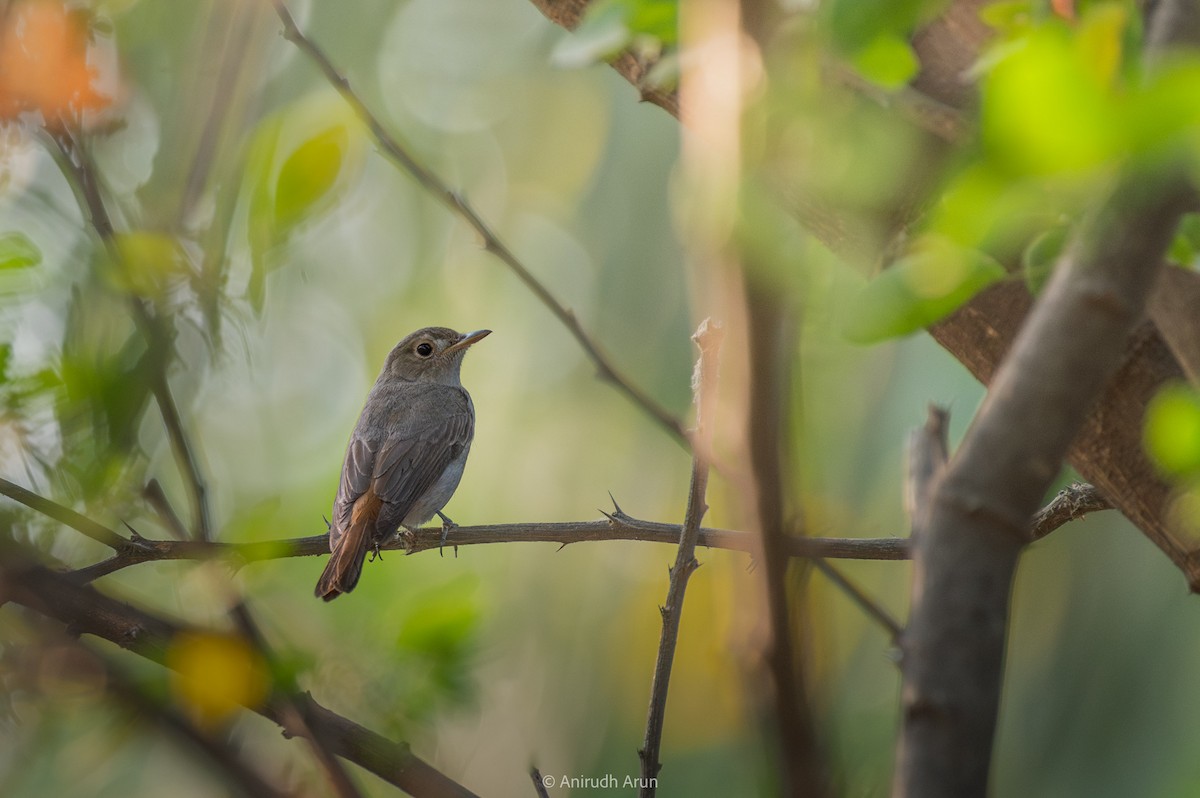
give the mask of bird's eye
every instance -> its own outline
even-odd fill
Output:
[[[424,358],[431,356],[434,350],[432,345],[427,342],[422,342],[415,348],[418,355]]]

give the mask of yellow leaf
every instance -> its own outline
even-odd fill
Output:
[[[1123,39],[1128,22],[1128,10],[1124,4],[1108,2],[1089,7],[1077,33],[1076,44],[1082,66],[1092,74],[1098,84],[1104,86],[1111,84],[1120,64],[1123,50]]]
[[[180,701],[200,725],[211,727],[219,725],[242,706],[255,707],[266,697],[270,684],[268,670],[260,655],[243,640],[234,636],[208,633],[182,633],[175,638],[167,654],[167,664],[174,670],[173,687]]]
[[[164,293],[173,279],[184,272],[185,256],[176,239],[168,235],[155,232],[138,231],[117,235],[115,241],[118,254],[118,261],[110,273],[111,279],[119,288],[142,297],[153,298]]]

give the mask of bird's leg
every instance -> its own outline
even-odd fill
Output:
[[[440,511],[436,512],[443,522],[442,529],[442,533],[439,544],[439,556],[443,556],[443,548],[447,540],[449,532],[459,526],[447,516]],[[455,554],[457,554],[457,546],[455,546]]]
[[[381,540],[377,537],[373,542],[370,552],[371,556],[368,562],[373,562],[377,559],[382,560]]]

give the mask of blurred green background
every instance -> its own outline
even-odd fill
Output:
[[[462,485],[446,510],[460,525],[598,518],[611,493],[633,517],[682,521],[690,458],[596,374],[568,333],[456,218],[381,157],[316,70],[279,36],[273,15],[233,17],[235,3],[100,2],[98,50],[119,66],[118,121],[93,151],[124,228],[162,236],[229,214],[228,237],[217,243],[183,235],[167,248],[188,268],[224,251],[229,258],[214,303],[171,273],[130,276],[177,316],[179,363],[169,375],[208,477],[218,539],[251,542],[321,533],[331,503],[347,436],[386,352],[405,334],[426,324],[496,331],[466,359],[463,377],[477,407],[477,433]],[[311,596],[323,559],[277,559],[240,568],[188,562],[139,565],[99,581],[99,589],[170,614],[221,627],[231,579],[256,610],[270,640],[320,702],[412,748],[455,779],[486,796],[530,796],[529,765],[553,777],[636,776],[671,546],[615,543],[488,545],[371,563],[354,594],[326,606]],[[680,206],[679,125],[606,67],[555,67],[565,35],[525,2],[369,1],[297,7],[299,18],[393,131],[469,201],[638,384],[681,417],[690,412],[691,331],[706,309],[692,307]],[[1064,528],[1027,552],[1017,585],[995,779],[997,795],[1200,796],[1200,769],[1193,751],[1200,696],[1188,674],[1200,651],[1200,609],[1173,567],[1124,520],[1110,512]],[[43,254],[39,265],[0,275],[0,340],[7,341],[0,473],[111,524],[166,537],[136,495],[147,476],[157,476],[182,514],[189,506],[155,409],[140,414],[132,386],[123,285],[97,253],[68,184],[36,141],[7,133],[0,194],[0,233],[23,232]],[[865,347],[845,340],[846,313],[865,276],[805,242],[800,465],[810,534],[876,537],[908,534],[901,499],[904,440],[931,401],[950,406],[957,442],[983,389],[924,335]],[[773,795],[769,747],[746,691],[755,576],[745,555],[703,550],[688,593],[664,733],[660,796]],[[0,794],[106,796],[219,794],[220,783],[199,764],[110,707],[100,692],[15,677],[30,630],[13,607],[0,609]],[[808,591],[813,695],[842,795],[887,793],[898,707],[898,670],[886,635],[816,573]],[[214,85],[223,27],[234,17],[247,38],[244,68],[217,90],[235,116],[217,153],[226,178],[179,218],[191,151],[216,107],[193,87]],[[906,146],[861,120],[873,112],[835,108],[792,132],[846,139],[830,161],[844,171],[807,177],[841,185],[846,203],[868,202],[863,172],[878,170]],[[304,142],[340,124],[345,166],[313,207],[276,210],[277,228],[264,229],[261,189]],[[320,783],[307,749],[258,716],[243,717],[228,732],[249,758],[287,783]],[[61,562],[80,566],[105,556],[103,548],[30,514],[9,514],[3,521]],[[906,563],[847,563],[843,569],[900,618],[906,610],[909,573]],[[715,480],[707,525],[733,525],[731,486]],[[123,658],[149,682],[165,682],[159,669]],[[361,774],[366,794],[393,795],[392,787]]]

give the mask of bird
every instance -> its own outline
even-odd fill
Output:
[[[454,523],[441,512],[459,484],[474,434],[474,405],[459,376],[466,350],[492,332],[486,329],[462,334],[446,327],[427,327],[409,334],[392,349],[369,393],[346,450],[329,526],[330,558],[316,586],[315,595],[327,601],[354,590],[368,552],[375,551],[402,527],[411,532],[437,515],[443,520],[443,539]]]

